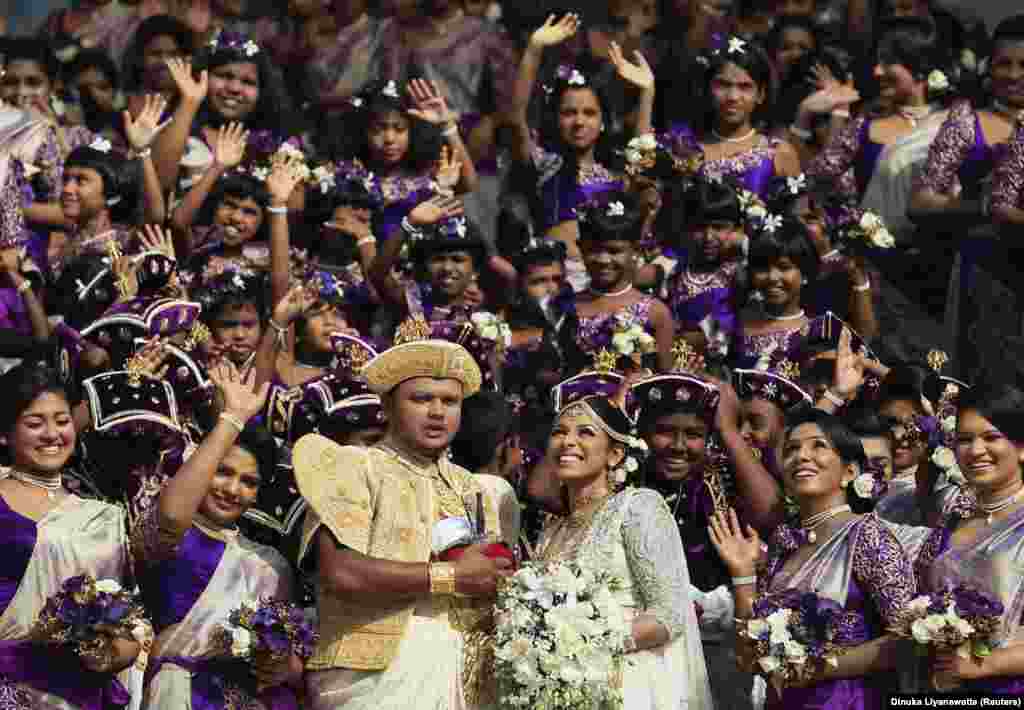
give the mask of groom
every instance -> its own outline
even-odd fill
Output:
[[[508,561],[486,558],[480,545],[470,546],[456,562],[432,561],[432,548],[462,522],[474,520],[481,500],[485,523],[495,530],[499,520],[496,506],[471,473],[451,463],[445,454],[459,427],[463,399],[479,391],[482,374],[470,354],[458,344],[437,340],[426,340],[399,345],[373,358],[362,372],[372,390],[380,395],[389,421],[384,439],[372,448],[343,447],[312,433],[295,444],[293,462],[298,488],[310,504],[300,550],[300,561],[307,556],[318,564],[317,598],[321,639],[306,668],[310,707],[314,710],[341,708],[348,710],[443,710],[480,707],[493,701],[493,688],[487,673],[488,637],[493,628],[492,605],[498,580],[507,573]]]

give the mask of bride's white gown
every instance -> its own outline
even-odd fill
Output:
[[[603,568],[622,579],[625,586],[617,595],[629,618],[644,614],[651,614],[669,631],[670,639],[664,646],[629,654],[623,678],[624,708],[628,710],[712,710],[713,704],[693,601],[690,597],[690,579],[678,529],[663,498],[653,490],[630,487],[610,498],[595,515],[577,543],[563,545],[564,536],[558,533],[559,521],[550,523],[541,542],[542,556],[548,559],[575,559],[593,568]]]

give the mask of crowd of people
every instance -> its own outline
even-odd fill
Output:
[[[78,1],[49,17],[34,37],[0,38],[0,456],[0,524],[14,556],[0,572],[0,706],[22,709],[443,709],[517,706],[495,674],[496,595],[518,564],[577,561],[625,580],[613,592],[626,613],[625,667],[616,684],[626,709],[880,708],[887,693],[944,690],[1023,695],[1024,403],[1017,350],[1024,328],[1014,271],[1014,239],[1024,228],[1024,14],[1006,18],[992,32],[928,0],[707,0],[511,3],[452,0],[290,0],[277,16],[262,16],[241,0]],[[753,651],[750,623],[767,597],[811,591],[839,606],[835,662],[784,684]],[[49,601],[80,574],[138,592],[149,622],[134,635],[111,631],[97,653],[43,645],[33,635]],[[1003,612],[990,654],[940,649],[920,658],[895,630],[917,595],[965,585],[1001,602]],[[244,661],[220,644],[222,629],[242,602],[294,601],[319,630],[312,655],[272,654]]]

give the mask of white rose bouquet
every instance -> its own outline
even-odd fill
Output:
[[[506,582],[499,592],[495,607],[496,625],[495,669],[501,708],[545,708],[549,710],[589,710],[596,707],[611,710],[622,708],[621,676],[624,660],[626,638],[630,630],[614,592],[622,587],[621,580],[608,573],[588,568],[574,561],[545,564],[528,563]]]
[[[879,249],[892,249],[895,245],[895,239],[888,230],[882,218],[869,210],[852,210],[852,218],[842,224],[838,231],[838,248],[845,253],[852,247],[857,246]],[[859,217],[856,212],[860,212]]]

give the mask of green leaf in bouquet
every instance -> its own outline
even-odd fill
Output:
[[[982,658],[990,656],[992,654],[992,650],[990,646],[986,641],[978,640],[974,640],[972,644],[972,655],[977,658]]]

